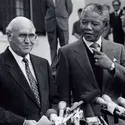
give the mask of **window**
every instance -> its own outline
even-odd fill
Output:
[[[11,20],[17,16],[24,16],[28,18],[30,18],[30,0],[0,0],[0,18],[1,16],[0,21],[1,24],[0,25],[0,31],[1,29],[4,33],[5,31],[5,29],[8,24]]]

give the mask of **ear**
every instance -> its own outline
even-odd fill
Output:
[[[7,33],[7,37],[9,42],[13,41],[12,40],[12,33]]]
[[[109,28],[108,25],[109,25],[108,22],[105,22],[103,28],[104,31],[108,29]]]

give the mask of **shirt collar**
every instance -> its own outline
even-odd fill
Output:
[[[90,47],[93,43],[94,42],[90,42],[86,40],[85,40],[84,36],[83,39],[88,48],[90,48]],[[102,39],[100,35],[100,39],[99,37],[98,41],[95,42],[98,43],[98,44],[101,49],[101,45]]]
[[[20,56],[14,52],[10,46],[9,45],[9,49],[12,54],[17,62],[18,64],[18,62],[22,62],[23,58],[23,57]],[[28,54],[24,57],[27,58],[30,63],[30,55]]]
[[[117,11],[115,11],[115,14],[117,12],[118,16],[121,10],[120,9]]]

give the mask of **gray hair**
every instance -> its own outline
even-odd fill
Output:
[[[81,14],[82,16],[86,11],[90,10],[93,11],[97,13],[102,17],[103,23],[108,23],[109,19],[109,13],[108,12],[104,10],[104,5],[103,5],[96,3],[90,3],[92,4],[87,4],[89,5],[85,6]]]

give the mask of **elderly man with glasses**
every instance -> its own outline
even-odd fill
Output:
[[[35,43],[37,36],[35,33],[35,28],[32,22],[28,19],[24,17],[15,17],[9,24],[6,29],[7,37],[10,45],[7,48],[0,56],[0,125],[36,125],[38,120],[46,113],[47,109],[51,107],[52,104],[54,104],[53,96],[55,95],[54,92],[57,92],[53,89],[54,85],[49,65],[47,60],[44,59],[31,54],[30,53]]]

